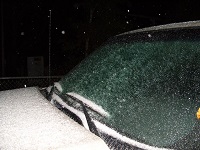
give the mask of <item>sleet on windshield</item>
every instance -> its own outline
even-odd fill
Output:
[[[103,119],[103,123],[107,124],[111,127],[132,138],[150,145],[161,147],[168,147],[174,144],[191,133],[197,123],[196,112],[199,106],[200,80],[200,42],[190,35],[189,37],[185,34],[179,35],[181,31],[171,31],[163,33],[157,33],[151,34],[151,32],[135,35],[125,35],[113,38],[107,43],[101,47],[86,59],[59,82],[63,88],[63,93],[74,92],[90,100],[103,107],[106,111],[110,113],[110,117]]]

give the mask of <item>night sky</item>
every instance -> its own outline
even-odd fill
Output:
[[[164,1],[125,0],[75,0],[71,1],[67,0],[13,0],[1,0],[1,58],[1,76],[5,77],[14,76],[28,76],[27,71],[27,57],[42,56],[44,60],[44,75],[49,75],[49,65],[51,74],[52,75],[61,75],[65,74],[77,64],[110,37],[127,31],[150,26],[176,22],[199,20],[200,18],[200,12],[199,7],[200,2],[188,0]]]

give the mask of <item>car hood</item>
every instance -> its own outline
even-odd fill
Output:
[[[0,149],[64,149],[72,150],[76,149],[108,149],[107,147],[101,139],[85,129],[49,103],[43,96],[36,87],[32,87],[26,88],[4,91],[0,91],[0,95]]]

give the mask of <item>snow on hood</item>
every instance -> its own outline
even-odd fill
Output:
[[[72,150],[85,149],[90,150],[94,149],[98,150],[103,149],[108,149],[104,142],[98,137],[91,133],[75,122],[56,108],[49,103],[42,95],[37,88],[33,87],[25,88],[5,91],[1,91],[0,94],[0,150],[13,149],[63,149]]]

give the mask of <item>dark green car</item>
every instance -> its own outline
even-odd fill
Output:
[[[57,83],[51,90],[49,97],[54,104],[75,120],[94,133],[103,139],[111,149],[159,149],[192,149],[200,149],[200,121],[197,117],[196,114],[200,105],[200,21],[182,23],[165,25],[137,30],[118,35],[110,39],[77,66]]]

